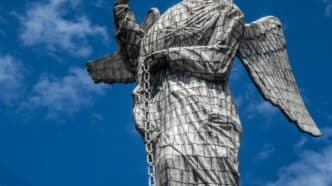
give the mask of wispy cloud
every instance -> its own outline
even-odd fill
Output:
[[[99,8],[103,7],[103,6],[105,2],[104,0],[96,0],[95,5],[95,6]]]
[[[308,142],[305,138],[301,138],[298,144],[295,145],[295,150],[299,156],[299,160],[292,163],[285,167],[281,168],[279,172],[279,176],[277,180],[263,185],[272,186],[314,186],[328,186],[332,185],[332,145],[331,141],[332,133],[332,128],[323,128],[324,137],[316,141],[325,146],[319,151],[305,150],[304,147]]]
[[[38,3],[32,4],[27,10],[24,16],[18,16],[22,25],[22,29],[20,34],[20,38],[26,46],[45,46],[48,50],[53,52],[57,51],[66,52],[74,56],[85,57],[92,53],[92,49],[88,43],[89,37],[100,37],[104,40],[108,40],[106,28],[101,26],[92,24],[88,18],[83,15],[69,20],[68,11],[73,8],[74,8],[80,4],[80,0],[48,0],[48,2]]]
[[[302,136],[299,141],[295,144],[294,148],[296,152],[301,152],[303,148],[308,142],[309,141],[307,137],[308,136]]]
[[[332,128],[326,127],[328,128],[323,128],[322,131],[322,135],[323,133],[322,137],[319,138],[320,141],[326,143],[327,143],[331,142],[332,136]]]
[[[3,55],[5,56],[0,56],[0,88],[1,86],[0,102],[1,102],[7,105],[13,105],[16,100],[20,97],[20,92],[23,92],[22,87],[24,72],[23,68],[20,62],[12,56],[8,55]]]
[[[324,149],[320,152],[310,151],[303,151],[300,157],[300,160],[293,163],[288,166],[281,169],[280,172],[279,177],[277,181],[268,183],[267,186],[300,186],[298,185],[305,186],[328,186],[332,185],[332,144]]]
[[[23,109],[33,110],[38,109],[46,109],[48,112],[48,116],[52,117],[60,115],[70,115],[74,114],[78,112],[83,108],[87,107],[93,104],[94,96],[103,94],[104,86],[98,86],[94,85],[92,81],[86,72],[82,69],[76,68],[71,68],[67,76],[59,78],[42,77],[39,82],[35,85],[33,89],[32,94],[22,105]]]
[[[332,0],[323,0],[323,1],[325,5],[325,15],[328,17],[332,16]]]
[[[278,111],[276,107],[272,106],[269,102],[265,101],[263,101],[259,103],[256,106],[256,111],[261,114],[265,115],[267,117],[271,117],[277,113]]]
[[[41,77],[38,82],[33,85],[32,88],[24,84],[27,70],[25,70],[23,64],[13,56],[9,55],[5,55],[0,57],[0,85],[1,89],[0,100],[0,105],[3,104],[10,107],[17,107],[19,112],[22,111],[35,111],[39,109],[47,111],[47,117],[51,118],[59,116],[69,116],[78,112],[94,104],[95,96],[100,96],[104,94],[105,85],[96,86],[91,79],[85,69],[71,68],[66,76],[62,77],[57,77],[47,74]],[[94,118],[103,119],[100,115],[95,114]]]
[[[331,114],[329,115],[328,116],[328,121],[332,121],[332,114]]]
[[[278,113],[278,109],[272,105],[268,102],[258,97],[259,92],[255,89],[253,85],[248,85],[246,91],[245,90],[246,93],[236,98],[236,100],[237,104],[240,105],[247,104],[243,106],[245,106],[245,110],[247,118],[250,119],[257,117],[263,117],[269,120],[270,121],[272,121],[272,118]]]
[[[103,115],[102,115],[98,113],[92,113],[91,117],[93,120],[94,121],[103,121],[104,119]]]
[[[241,94],[235,96],[235,101],[238,107],[242,109],[245,113],[245,117],[247,117],[247,119],[252,119],[258,117],[263,117],[269,121],[266,122],[270,123],[272,120],[273,122],[273,117],[278,113],[278,109],[272,105],[268,102],[264,100],[259,96],[260,94],[259,92],[254,85],[254,84],[249,78],[247,81],[244,79],[248,78],[248,75],[240,61],[236,60],[232,68],[231,80],[231,84],[233,84],[241,86],[243,90],[240,92]]]
[[[261,152],[258,153],[257,158],[259,160],[265,160],[269,158],[276,150],[277,149],[273,146],[269,144],[265,144],[263,147],[263,150],[262,148]]]

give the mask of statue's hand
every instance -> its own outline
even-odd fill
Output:
[[[128,2],[128,0],[115,0],[115,5],[127,4]]]

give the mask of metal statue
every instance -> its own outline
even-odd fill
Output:
[[[149,171],[149,185],[164,186],[210,186],[239,185],[238,154],[242,129],[236,108],[228,84],[229,77],[234,57],[238,57],[243,63],[262,96],[281,110],[288,119],[300,130],[314,136],[321,136],[320,132],[307,110],[298,90],[291,68],[286,51],[286,43],[281,23],[277,17],[265,17],[249,24],[245,24],[243,13],[231,0],[183,0],[160,15],[158,9],[152,8],[146,16],[142,24],[138,24],[126,0],[116,0],[114,10],[115,35],[120,49],[112,54],[88,63],[87,67],[90,75],[96,83],[136,83],[137,85],[133,93],[134,105],[133,114],[137,129],[144,140],[146,148]]]

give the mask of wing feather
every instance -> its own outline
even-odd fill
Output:
[[[245,25],[244,38],[239,48],[238,55],[246,68],[255,84],[264,98],[280,109],[291,122],[295,123],[298,128],[302,131],[308,133],[313,136],[320,136],[321,133],[316,124],[310,115],[304,103],[297,86],[288,58],[286,42],[279,19],[275,17],[266,17],[247,25]]]
[[[118,51],[114,53],[95,60],[93,60],[87,63],[87,69],[91,78],[93,79],[95,83],[108,83],[110,84],[115,83],[134,83],[135,81],[135,75],[126,68],[121,56],[120,55]]]

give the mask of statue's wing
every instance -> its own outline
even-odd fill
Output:
[[[131,83],[135,82],[135,75],[126,68],[121,56],[120,55],[118,51],[114,53],[106,56],[95,60],[93,60],[87,63],[87,69],[91,78],[93,79],[95,83],[110,83],[108,84],[117,83]]]
[[[141,25],[141,28],[146,32],[151,28],[154,23],[158,21],[161,15],[160,14],[159,10],[156,8],[151,8],[145,17],[144,20]]]
[[[308,133],[313,136],[320,136],[321,134],[314,121],[310,115],[302,99],[289,63],[286,47],[286,43],[281,24],[278,18],[274,17],[266,17],[247,25],[245,25],[244,38],[239,48],[238,55],[246,68],[255,84],[264,98],[280,109],[287,117],[291,122],[295,123],[298,128],[302,131]]]

